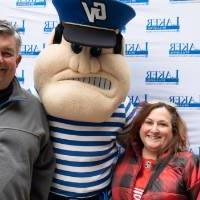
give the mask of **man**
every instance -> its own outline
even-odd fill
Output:
[[[49,189],[54,169],[54,159],[50,142],[49,141],[49,133],[48,126],[43,109],[37,99],[22,89],[19,84],[15,76],[16,69],[21,59],[20,53],[21,40],[20,36],[12,26],[6,21],[0,20],[0,200],[47,200]]]

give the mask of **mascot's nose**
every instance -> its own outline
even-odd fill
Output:
[[[91,48],[89,47],[83,47],[81,52],[79,54],[79,58],[78,56],[79,62],[77,62],[78,66],[78,72],[83,74],[96,73],[100,70],[100,63],[98,57],[99,56],[95,56],[91,55]]]

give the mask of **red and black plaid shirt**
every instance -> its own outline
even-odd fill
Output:
[[[166,165],[162,167],[162,162],[155,164],[152,175],[151,179],[156,178],[150,185],[149,184],[145,190],[141,200],[200,200],[200,161],[198,157],[194,155],[190,152],[180,152],[174,155]],[[115,170],[113,179],[112,188],[112,200],[133,200],[133,191],[135,184],[136,179],[141,169],[142,161],[141,150],[137,145],[132,148],[127,149],[125,154],[123,158],[119,161]],[[155,170],[156,168],[161,170],[160,174],[156,177],[157,170]],[[166,155],[160,160],[165,161],[169,155]]]

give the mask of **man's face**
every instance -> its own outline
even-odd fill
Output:
[[[16,43],[14,36],[3,34],[4,35],[0,35],[0,90],[6,89],[14,78],[17,66],[20,61],[20,57],[17,52]]]

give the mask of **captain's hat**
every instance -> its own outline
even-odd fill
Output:
[[[136,15],[134,9],[130,6],[119,1],[115,0],[56,0],[52,0],[53,4],[57,10],[60,20],[64,26],[64,30],[63,34],[65,39],[70,42],[93,47],[102,47],[107,48],[116,46],[116,35],[124,29],[126,24]]]

